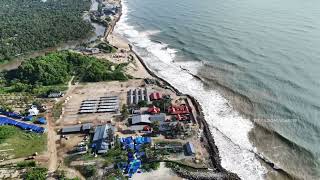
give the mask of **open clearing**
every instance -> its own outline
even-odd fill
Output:
[[[5,139],[1,139],[0,142],[0,159],[9,159],[23,157],[29,156],[35,153],[36,152],[40,153],[46,150],[47,138],[46,134],[38,134],[21,130],[18,128],[10,126],[1,126],[0,129],[0,135],[2,134],[1,132],[10,134]]]

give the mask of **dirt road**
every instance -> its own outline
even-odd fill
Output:
[[[48,124],[48,128],[47,132],[48,132],[47,136],[48,140],[47,147],[49,158],[48,167],[48,171],[50,172],[54,172],[57,168],[57,163],[58,159],[57,156],[56,139],[57,135],[54,129],[54,123],[52,122],[52,118],[51,118],[48,113],[46,117],[47,119]]]

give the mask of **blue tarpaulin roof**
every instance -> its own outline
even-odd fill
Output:
[[[44,117],[40,117],[39,119],[38,117],[38,122],[41,124],[46,124],[47,122],[45,118]]]
[[[129,150],[127,149],[134,149],[134,147],[133,138],[131,137],[127,137],[125,138],[121,138],[120,140],[121,144],[125,147],[125,149]]]
[[[142,148],[143,144],[147,144],[151,143],[151,138],[149,137],[137,137],[134,139],[131,137],[128,137],[124,138],[120,138],[120,143],[121,141],[122,146],[126,148],[126,150],[132,149],[135,152],[128,151],[127,156],[128,154],[128,163],[126,167],[124,167],[120,165],[117,166],[119,167],[123,167],[123,168],[130,178],[131,178],[133,174],[137,172],[137,171],[141,166],[141,162],[140,158],[146,155],[146,153],[144,152],[140,152],[140,151]]]
[[[13,120],[13,119],[5,117],[0,117],[0,125],[12,125],[20,128],[24,130],[30,130],[37,133],[43,133],[45,129],[42,127],[38,127],[38,126],[25,123]]]
[[[140,167],[141,165],[141,161],[137,159],[136,160],[130,161],[128,165],[126,170],[129,175],[130,179],[131,178],[133,174],[137,172],[137,171]]]
[[[135,143],[138,144],[147,144],[151,143],[151,138],[149,137],[136,137],[135,139]]]
[[[33,116],[29,115],[31,116],[27,116],[22,119],[26,121],[31,121],[33,118]]]
[[[22,117],[19,113],[13,112],[7,112],[3,110],[0,111],[1,113],[2,114],[9,117],[17,119],[21,119],[23,116]]]

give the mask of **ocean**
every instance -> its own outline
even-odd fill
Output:
[[[316,0],[303,1],[299,0],[198,0],[123,0],[123,14],[114,31],[128,39],[138,53],[150,68],[182,92],[194,96],[203,107],[205,118],[210,126],[211,132],[220,153],[222,166],[228,170],[238,174],[242,179],[320,179],[320,64],[320,1]]]

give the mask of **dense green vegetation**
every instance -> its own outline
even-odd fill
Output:
[[[94,57],[81,55],[82,54],[66,51],[61,51],[30,59],[24,62],[16,69],[0,74],[0,84],[4,85],[0,88],[0,92],[27,92],[35,94],[40,94],[45,92],[56,91],[60,89],[57,87],[65,87],[67,83],[73,75],[78,81],[87,82],[93,82],[113,80],[118,80],[123,81],[129,79],[122,70],[127,64],[114,64],[106,60],[101,60]]]
[[[98,48],[105,53],[115,53],[116,52],[116,48],[114,48],[114,47],[107,43],[103,43],[105,42],[101,43],[95,46],[97,48]]]
[[[89,22],[83,20],[84,11],[90,10],[91,0],[48,0],[44,1],[40,0],[5,0],[0,2],[0,63],[4,61],[9,60],[15,56],[28,52],[55,46],[63,42],[71,40],[76,40],[88,35],[92,31],[92,27]]]
[[[0,158],[6,158],[4,159],[11,158],[16,158],[23,157],[31,155],[36,152],[41,152],[45,150],[46,148],[47,137],[43,134],[38,134],[21,130],[18,128],[11,126],[0,126],[0,149],[14,149],[11,151],[7,151],[6,153],[0,154]]]
[[[87,165],[89,166],[78,166],[74,167],[86,178],[89,178],[95,175],[97,171],[96,167],[92,165]]]

